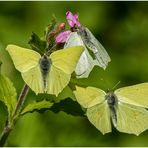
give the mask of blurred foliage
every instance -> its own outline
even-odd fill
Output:
[[[138,83],[146,82],[148,74],[148,32],[147,28],[148,24],[148,15],[147,11],[148,7],[148,2],[80,2],[76,1],[76,2],[65,1],[63,2],[0,2],[0,59],[3,64],[2,69],[2,73],[10,77],[17,89],[18,95],[23,85],[23,81],[20,74],[16,70],[8,54],[5,50],[6,45],[11,43],[30,48],[28,43],[31,33],[34,32],[40,36],[44,36],[45,27],[49,24],[52,19],[52,15],[54,14],[59,22],[66,21],[65,16],[66,11],[78,12],[81,24],[89,28],[107,50],[112,60],[108,67],[105,71],[100,68],[96,67],[94,69],[87,80],[83,79],[78,81],[83,85],[89,85],[99,87],[105,90],[110,89],[119,81],[122,82],[116,87],[121,87]],[[85,117],[77,117],[66,114],[62,112],[55,114],[50,111],[46,111],[44,114],[32,113],[27,114],[20,119],[11,134],[8,140],[8,146],[148,146],[147,135],[148,137],[148,130],[139,136],[137,136],[120,133],[114,129],[112,133],[103,135],[91,125]],[[0,132],[4,124],[6,110],[0,103],[0,110],[1,114],[0,119]],[[30,91],[28,97],[27,102],[37,99],[34,93]]]
[[[9,120],[11,120],[12,115],[15,109],[16,103],[17,99],[16,101],[17,96],[15,87],[14,87],[12,82],[7,77],[0,74],[0,85],[1,83],[0,88],[0,101],[1,101],[6,105],[8,112],[9,115],[8,116]]]

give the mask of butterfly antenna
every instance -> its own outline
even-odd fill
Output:
[[[118,81],[113,87],[112,90],[114,90],[121,82],[122,81]]]

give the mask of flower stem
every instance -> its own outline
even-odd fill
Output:
[[[16,107],[12,116],[12,117],[11,121],[6,121],[6,122],[5,126],[1,135],[0,142],[0,147],[4,146],[12,129],[16,122],[20,112],[25,100],[29,90],[29,88],[25,83],[24,85],[18,99]]]
[[[16,118],[18,115],[22,107],[22,105],[23,105],[26,98],[27,93],[28,95],[29,88],[27,84],[24,84],[24,85],[19,97],[15,110],[13,114],[13,118]]]
[[[9,135],[12,129],[11,126],[10,128],[8,124],[5,125],[7,126],[5,126],[3,131],[1,135],[0,143],[0,147],[4,146]]]

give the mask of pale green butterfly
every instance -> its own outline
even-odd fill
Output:
[[[95,65],[102,67],[103,69],[107,69],[106,68],[108,64],[111,60],[108,54],[104,48],[100,43],[86,27],[81,27],[79,30],[79,32],[71,32],[71,33],[66,42],[64,46],[64,48],[66,48],[80,45],[85,47],[85,49],[80,58],[77,64],[75,71],[78,78],[87,78],[90,73]]]
[[[82,46],[77,46],[63,50],[60,50],[53,52],[49,57],[46,53],[42,56],[38,53],[35,51],[17,46],[15,45],[8,45],[6,49],[9,53],[12,59],[16,69],[21,72],[22,77],[26,83],[36,94],[40,93],[44,93],[53,94],[57,96],[68,84],[70,80],[72,72],[73,72],[80,57],[80,56],[84,49]]]
[[[144,108],[148,108],[148,83],[143,83],[135,85],[121,88],[116,90],[114,93],[112,92],[105,93],[104,91],[98,88],[92,87],[88,87],[84,88],[76,86],[76,91],[74,91],[77,101],[83,106],[81,107],[87,108],[86,114],[90,122],[99,130],[104,134],[112,131],[111,126],[111,121],[116,129],[121,132],[138,135],[144,131],[148,129],[148,111]]]

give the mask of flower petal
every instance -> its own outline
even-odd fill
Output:
[[[78,26],[79,28],[80,24],[78,20],[78,15],[76,14],[73,15],[69,10],[67,13],[66,11],[66,18],[70,27]]]
[[[76,26],[80,27],[81,25],[79,21],[78,20],[78,14],[74,14],[74,15],[76,22],[75,21],[76,25]]]
[[[56,39],[56,43],[62,43],[66,42],[66,41],[69,36],[71,32],[72,31],[69,30],[62,32],[58,35],[57,35]]]

